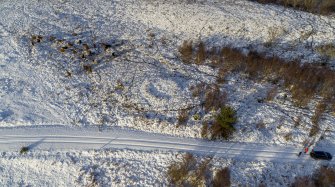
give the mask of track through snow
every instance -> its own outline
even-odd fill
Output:
[[[96,128],[75,128],[58,126],[56,127],[15,128],[5,128],[0,131],[0,149],[3,151],[18,151],[23,146],[29,146],[32,150],[37,149],[46,150],[59,149],[63,150],[80,149],[104,149],[109,148],[124,149],[147,150],[180,151],[192,152],[200,154],[213,155],[225,158],[232,158],[251,161],[295,162],[299,163],[311,161],[310,155],[303,155],[299,158],[297,154],[302,149],[291,146],[285,146],[285,147],[253,143],[223,142],[207,141],[199,139],[173,137],[159,134],[151,134],[143,132],[116,128],[111,128],[100,131]],[[331,151],[332,155],[335,153]]]

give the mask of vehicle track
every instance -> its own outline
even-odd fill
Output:
[[[301,163],[313,160],[307,155],[303,154],[300,158],[297,155],[301,149],[291,146],[285,146],[266,145],[250,143],[227,142],[209,141],[198,139],[176,137],[158,134],[153,134],[137,131],[115,128],[111,128],[104,131],[100,132],[95,128],[77,128],[63,127],[59,126],[55,127],[49,126],[49,127],[17,128],[11,128],[1,129],[0,134],[0,149],[4,151],[19,151],[22,146],[27,146],[34,150],[77,150],[100,149],[127,149],[149,151],[174,151],[191,152],[206,155],[214,155],[219,157],[252,161],[290,162]],[[333,161],[328,163],[334,164]]]

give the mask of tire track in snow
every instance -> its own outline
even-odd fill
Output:
[[[149,151],[155,150],[164,151],[175,151],[190,152],[207,155],[213,155],[225,158],[229,158],[241,160],[258,161],[285,162],[291,162],[300,163],[313,161],[308,155],[303,155],[299,158],[297,154],[301,149],[290,146],[283,147],[279,146],[267,145],[248,143],[227,142],[207,141],[198,139],[174,137],[160,134],[153,134],[137,131],[115,128],[113,128],[100,132],[95,128],[80,128],[58,127],[41,127],[29,128],[11,128],[1,129],[0,134],[0,150],[5,151],[19,151],[22,146],[30,146],[32,150],[36,149],[45,150],[51,150],[55,149],[66,150],[107,149],[113,148],[120,149],[129,149]],[[329,162],[333,164],[335,162]]]

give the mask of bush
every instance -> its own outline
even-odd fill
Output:
[[[198,45],[198,50],[197,50],[195,63],[199,65],[204,63],[206,59],[207,54],[205,45],[201,40]]]
[[[188,177],[189,172],[194,169],[195,165],[196,165],[196,161],[192,154],[187,153],[187,154],[184,155],[182,161],[180,162],[175,162],[171,164],[168,168],[167,174],[168,180],[169,180],[171,184],[178,186],[183,185],[186,181]]]
[[[177,120],[178,124],[177,124],[178,126],[182,125],[186,125],[187,121],[188,121],[188,117],[189,111],[186,109],[183,109],[179,110],[179,112]]]
[[[335,169],[327,167],[323,167],[323,166],[314,172],[313,176],[306,176],[296,177],[295,180],[291,185],[293,187],[331,187],[335,186]]]
[[[230,172],[229,168],[225,167],[225,168],[218,170],[215,175],[213,181],[213,187],[227,187],[231,186],[230,176]]]
[[[228,139],[229,139],[235,130],[234,124],[237,122],[236,113],[236,112],[233,108],[228,106],[224,106],[223,108],[222,106],[220,113],[217,115],[215,120],[212,126],[211,127],[211,134],[213,139],[221,138]]]
[[[180,46],[178,50],[181,56],[181,60],[185,63],[187,64],[191,64],[193,61],[193,48],[192,43],[194,42],[190,41],[184,41],[182,45]]]
[[[292,7],[296,9],[302,10],[313,13],[318,13],[323,15],[327,15],[335,12],[335,2],[332,0],[255,0],[260,3],[267,4],[269,3],[282,5],[286,7]]]
[[[221,92],[218,86],[214,84],[212,85],[210,85],[206,86],[204,102],[204,108],[206,112],[207,112],[211,110],[217,110],[223,106],[225,105],[227,96],[225,92]]]
[[[335,57],[335,48],[334,44],[324,44],[326,45],[318,46],[316,49],[319,53],[328,57],[329,58],[334,59]]]
[[[29,147],[22,147],[20,150],[20,154],[24,154],[28,152],[29,151]]]
[[[328,187],[335,186],[335,169],[332,168],[322,167],[315,173],[315,179],[314,177],[315,185],[317,186]]]

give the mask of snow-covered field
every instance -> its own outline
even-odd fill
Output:
[[[201,82],[209,84],[217,81],[217,71],[208,65],[184,65],[178,56],[178,48],[184,40],[203,41],[209,46],[231,46],[240,48],[246,53],[251,49],[288,59],[299,58],[304,63],[324,62],[330,66],[335,66],[334,60],[326,60],[314,49],[319,45],[333,43],[335,39],[335,18],[331,16],[326,17],[271,5],[262,5],[244,0],[112,0],[83,1],[79,0],[39,1],[12,1],[6,0],[0,2],[0,127],[45,126],[60,125],[70,127],[78,127],[96,126],[101,130],[112,127],[138,130],[152,133],[189,138],[200,138],[203,119],[211,118],[211,114],[205,114],[199,98],[192,96],[191,87]],[[2,153],[0,160],[0,184],[7,186],[15,185],[50,186],[81,186],[88,183],[89,175],[98,171],[101,184],[122,186],[129,185],[148,186],[167,183],[164,173],[169,162],[181,153],[152,151],[121,150],[74,151],[62,152],[44,150],[30,153],[24,156],[12,151]],[[287,91],[281,89],[271,102],[262,102],[273,84],[248,80],[242,75],[230,74],[220,88],[228,94],[228,103],[237,110],[237,131],[232,137],[233,142],[269,144],[297,149],[303,149],[303,142],[311,141],[308,135],[312,124],[311,119],[314,113],[315,101],[305,108],[294,107]],[[259,161],[255,162],[231,160],[219,155],[214,165],[231,165],[233,185],[248,185],[253,186],[263,181],[269,186],[287,186],[296,175],[310,174],[320,163],[293,165]],[[316,145],[322,147],[334,147],[335,118],[334,114],[328,113],[322,116],[320,123],[323,139]],[[178,112],[182,109],[190,109],[187,125],[177,127]],[[202,120],[194,120],[192,116],[199,113]],[[265,47],[268,42],[275,43],[270,47]],[[60,180],[64,175],[68,179]],[[299,126],[295,125],[299,118]],[[315,139],[320,139],[321,133]]]
[[[0,170],[1,175],[0,182],[1,186],[84,186],[91,185],[95,181],[100,186],[168,186],[166,175],[167,168],[172,161],[177,161],[181,159],[182,153],[159,151],[143,151],[121,150],[107,150],[98,150],[69,152],[59,151],[34,151],[23,156],[16,153],[2,153],[0,160],[1,165]],[[269,186],[288,186],[296,176],[301,176],[310,174],[317,168],[317,164],[294,164],[276,163],[257,161],[250,162],[246,161],[238,161],[214,157],[211,161],[211,170],[213,170],[227,166],[231,167],[231,178],[234,186],[243,185],[256,186],[261,183],[265,183]],[[198,161],[205,158],[197,157]]]

